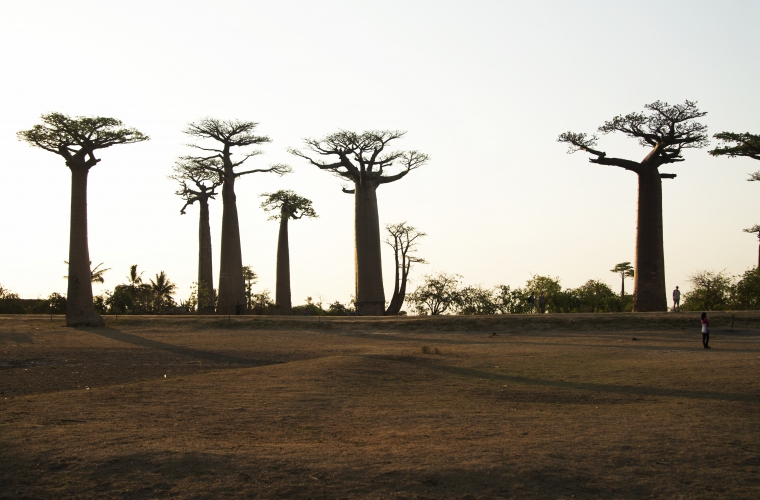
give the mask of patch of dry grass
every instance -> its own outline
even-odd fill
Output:
[[[756,498],[760,492],[760,377],[760,313],[736,313],[733,332],[726,317],[713,316],[713,350],[702,350],[697,315],[591,315],[476,318],[224,318],[150,317],[108,318],[105,329],[62,329],[60,319],[0,316],[0,497],[152,498],[156,497],[423,498],[725,498]]]

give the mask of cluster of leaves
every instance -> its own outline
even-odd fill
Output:
[[[107,291],[102,295],[94,297],[96,311],[100,314],[114,313],[119,314],[133,313],[146,314],[156,314],[163,313],[176,306],[173,296],[177,288],[163,270],[156,274],[154,279],[143,280],[142,272],[138,273],[136,264],[130,267],[130,272],[127,278],[127,283],[116,285],[113,291]]]
[[[424,315],[454,314],[469,315],[500,314],[519,314],[536,312],[538,307],[538,298],[543,291],[546,311],[567,313],[584,312],[615,312],[630,311],[632,307],[632,295],[617,295],[607,284],[597,280],[590,280],[580,287],[573,289],[562,289],[559,278],[547,276],[534,276],[528,280],[523,288],[512,289],[509,285],[499,285],[491,289],[476,285],[462,286],[461,276],[442,273],[424,276],[422,284],[406,299],[417,314]],[[532,305],[530,298],[532,293],[533,297]]]
[[[306,297],[306,303],[292,307],[292,314],[306,316],[348,316],[356,314],[352,301],[350,301],[346,304],[336,301],[325,307],[322,301],[314,302],[313,297]],[[249,310],[253,314],[259,315],[274,314],[278,314],[277,308],[269,290],[265,290],[259,293],[253,294],[253,307]]]
[[[723,271],[698,271],[692,274],[688,280],[692,287],[692,290],[684,294],[683,302],[681,309],[685,311],[747,310],[753,310],[760,309],[760,268],[754,267],[737,276],[732,276]]]

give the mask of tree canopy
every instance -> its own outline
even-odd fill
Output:
[[[107,148],[114,145],[134,143],[149,140],[149,137],[134,128],[124,127],[122,122],[118,119],[105,117],[77,117],[73,118],[61,113],[50,113],[41,115],[42,124],[35,125],[29,130],[17,132],[18,139],[40,148],[63,156],[67,161],[67,166],[71,167],[73,163],[84,163],[87,168],[91,168],[101,160],[94,158],[94,150]]]
[[[176,161],[173,170],[174,174],[168,177],[179,182],[180,188],[174,193],[186,201],[179,213],[185,214],[186,208],[197,201],[202,200],[215,199],[216,194],[216,188],[222,184],[222,178],[218,171],[221,167],[221,160],[217,158],[206,159],[189,157],[183,157]]]
[[[190,160],[195,161],[195,166],[210,173],[215,173],[221,176],[225,176],[225,169],[235,177],[258,172],[271,172],[282,175],[291,171],[289,166],[282,164],[274,164],[266,168],[235,172],[234,169],[240,166],[251,157],[262,154],[262,151],[255,149],[244,152],[241,159],[237,161],[231,161],[231,147],[244,147],[272,142],[269,137],[257,135],[254,132],[259,123],[255,122],[235,120],[221,120],[213,118],[205,118],[197,122],[189,124],[184,133],[199,139],[213,139],[222,145],[215,147],[203,146],[199,144],[189,144],[190,147],[213,154],[202,156],[189,156],[182,159],[186,161]],[[207,160],[222,160],[218,163]]]
[[[429,161],[428,156],[416,150],[404,151],[390,151],[387,146],[391,141],[402,138],[406,131],[376,130],[360,133],[342,131],[329,135],[321,139],[305,139],[306,149],[321,156],[335,157],[330,161],[312,159],[307,153],[291,148],[288,152],[305,159],[322,170],[330,171],[337,176],[357,183],[362,179],[371,179],[380,184],[396,181]],[[401,166],[401,171],[387,175],[387,170],[395,165]],[[348,189],[344,189],[345,192],[353,192]]]
[[[313,218],[318,217],[312,206],[312,201],[298,195],[293,190],[279,190],[273,193],[264,193],[259,196],[267,198],[261,203],[261,208],[271,214],[268,220],[275,220],[286,216],[291,219],[301,219],[302,217]]]
[[[704,147],[708,145],[707,127],[695,120],[708,114],[699,110],[696,102],[687,100],[682,104],[670,105],[665,102],[658,101],[644,106],[648,112],[636,112],[625,115],[619,115],[601,125],[597,131],[603,134],[619,132],[629,137],[638,139],[640,145],[652,148],[643,162],[639,162],[617,158],[609,158],[605,152],[594,149],[599,137],[595,134],[578,133],[570,131],[560,134],[557,141],[568,144],[568,154],[583,150],[597,157],[588,159],[593,163],[619,167],[639,173],[646,164],[656,167],[665,164],[684,161],[681,155],[683,149]]]
[[[709,151],[709,155],[716,156],[741,157],[748,157],[756,160],[760,160],[760,135],[748,133],[742,133],[722,132],[714,135],[713,137],[721,141],[719,146],[714,149]],[[760,180],[756,178],[750,180]]]

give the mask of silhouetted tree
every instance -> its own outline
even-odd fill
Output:
[[[596,135],[589,136],[585,133],[565,132],[559,136],[558,141],[569,144],[569,154],[581,150],[596,156],[588,160],[593,163],[619,167],[636,173],[638,177],[638,201],[634,285],[634,311],[667,311],[664,265],[661,178],[674,178],[675,174],[660,173],[658,169],[662,165],[684,161],[681,155],[683,149],[704,147],[708,144],[707,127],[695,120],[707,114],[698,109],[696,103],[687,100],[682,104],[672,105],[659,101],[644,106],[649,113],[636,112],[623,116],[618,116],[600,126],[598,131],[604,134],[620,132],[629,137],[638,139],[639,144],[650,149],[644,159],[639,161],[607,157],[605,152],[594,149],[598,139]]]
[[[409,295],[409,301],[414,305],[418,314],[423,315],[441,315],[451,308],[456,306],[459,297],[458,292],[458,287],[461,279],[461,275],[452,275],[441,272],[437,274],[425,275],[423,278],[423,282],[413,293]]]
[[[243,275],[245,283],[246,297],[247,301],[246,306],[249,311],[253,308],[253,296],[252,285],[257,283],[258,277],[257,273],[253,271],[252,266],[248,265],[243,266]]]
[[[292,310],[290,277],[288,229],[288,221],[292,219],[297,220],[303,217],[314,218],[318,217],[312,206],[312,201],[302,197],[289,190],[280,190],[273,193],[265,193],[260,196],[267,197],[261,206],[266,212],[274,212],[268,220],[280,219],[280,224],[277,251],[276,274],[275,307],[279,314],[291,314]]]
[[[218,158],[203,159],[195,158],[184,158],[177,161],[173,169],[175,173],[169,177],[180,183],[180,189],[175,193],[186,202],[179,213],[184,215],[187,207],[197,202],[200,208],[199,227],[199,246],[197,291],[198,307],[198,313],[213,314],[214,310],[214,301],[212,247],[209,217],[209,199],[215,199],[216,194],[216,188],[222,184],[219,172],[222,168],[222,161]]]
[[[174,305],[174,300],[172,296],[176,290],[176,285],[170,281],[168,277],[164,271],[160,271],[155,280],[150,279],[150,284],[149,286],[152,297],[152,310],[155,312],[161,312],[166,308]]]
[[[713,137],[719,140],[721,145],[708,152],[713,156],[746,157],[751,158],[756,160],[760,160],[760,135],[756,135],[748,133],[740,133],[722,132],[713,135]],[[756,178],[749,180],[760,180],[757,177],[760,172],[753,174]]]
[[[226,121],[210,118],[206,118],[196,123],[190,123],[184,133],[199,139],[214,140],[217,147],[208,147],[194,144],[190,146],[212,154],[207,156],[191,158],[202,168],[212,173],[217,173],[223,183],[222,190],[223,209],[221,239],[220,272],[218,286],[218,296],[216,312],[220,314],[231,314],[246,304],[238,215],[234,187],[236,179],[244,175],[259,172],[271,172],[282,175],[290,171],[290,167],[280,164],[269,165],[269,168],[234,171],[251,157],[261,154],[260,150],[247,150],[237,162],[232,159],[232,148],[245,147],[271,142],[270,137],[254,135],[258,123],[234,120]],[[221,161],[221,165],[208,163],[212,158]]]
[[[101,262],[101,263],[97,265],[91,269],[91,283],[104,283],[104,278],[103,274],[112,268],[107,268],[101,269],[100,267],[105,263]],[[69,261],[63,261],[68,267]],[[64,279],[68,279],[68,275],[64,275]],[[91,267],[91,260],[89,263]]]
[[[428,156],[417,151],[387,151],[389,143],[404,136],[405,132],[384,130],[359,133],[341,131],[318,140],[305,139],[306,150],[321,156],[330,157],[330,161],[318,160],[299,150],[291,148],[290,152],[307,160],[314,165],[353,183],[354,189],[343,188],[344,193],[354,194],[355,246],[355,296],[357,313],[363,315],[383,315],[385,308],[385,298],[383,286],[381,258],[381,244],[376,191],[380,185],[399,180],[413,170],[427,163]],[[402,170],[394,174],[384,175],[395,164],[401,164]]]
[[[95,151],[116,145],[133,143],[149,140],[147,136],[133,128],[126,128],[118,119],[102,117],[80,117],[72,118],[59,112],[41,115],[42,124],[35,125],[32,129],[18,132],[18,138],[30,144],[63,157],[72,174],[71,194],[69,264],[66,321],[67,326],[103,326],[104,320],[94,312],[87,228],[87,178],[90,169],[101,160],[94,157]]]
[[[390,224],[385,227],[389,234],[384,242],[394,249],[395,263],[395,271],[394,292],[389,305],[385,313],[387,315],[397,315],[400,311],[405,299],[407,282],[412,263],[427,263],[424,259],[410,253],[415,250],[419,239],[427,235],[413,227],[406,224],[406,221],[398,224]]]
[[[623,297],[625,294],[625,288],[624,286],[626,277],[634,277],[635,272],[633,267],[630,262],[626,261],[618,264],[609,272],[617,273],[621,278],[621,292],[620,296]]]

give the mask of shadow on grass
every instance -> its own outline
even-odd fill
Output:
[[[616,491],[624,492],[632,498],[644,498],[664,489],[655,476],[644,482],[638,476],[632,480],[609,478],[585,466],[569,468],[558,461],[531,465],[505,457],[487,466],[414,466],[401,457],[376,464],[376,457],[356,456],[353,465],[347,465],[345,459],[336,461],[328,451],[319,461],[252,454],[156,451],[130,454],[112,454],[95,461],[84,457],[61,457],[36,463],[21,455],[0,474],[0,487],[23,498],[42,498],[56,496],[83,498],[117,497],[135,499],[175,496],[197,498],[255,497],[268,498],[502,498],[569,498],[575,495],[612,497]]]
[[[410,363],[428,369],[435,370],[462,377],[493,380],[528,386],[580,391],[623,394],[652,397],[668,397],[756,403],[760,402],[760,394],[741,394],[711,391],[700,391],[637,386],[576,382],[555,381],[516,376],[490,372],[476,369],[431,363],[422,358],[396,357],[392,356],[367,354],[357,356],[373,359]]]
[[[153,340],[136,335],[125,333],[116,329],[107,327],[105,328],[75,328],[86,333],[98,335],[113,340],[151,349],[164,350],[172,353],[219,363],[223,363],[248,366],[264,366],[282,363],[277,361],[249,359],[216,352],[200,350]]]

